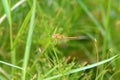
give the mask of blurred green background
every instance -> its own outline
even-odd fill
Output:
[[[34,30],[33,32],[29,58],[26,74],[26,80],[36,80],[41,78],[43,79],[49,76],[49,77],[57,73],[63,73],[69,70],[89,64],[95,63],[113,56],[120,53],[119,51],[120,47],[120,37],[119,33],[120,29],[120,0],[36,0],[36,10],[34,22]],[[112,80],[119,80],[120,76],[119,78],[120,73],[119,71],[120,59],[118,58],[110,64],[108,63],[103,66],[103,67],[99,66],[98,70],[94,69],[94,68],[87,71],[80,72],[70,75],[55,79],[56,80]],[[32,7],[33,7],[33,1],[35,0],[26,0],[18,7],[15,10],[11,11],[12,27],[12,34],[13,42],[15,41],[16,37],[22,26],[24,21]],[[7,18],[5,18],[5,19],[0,25],[0,61],[4,61],[10,63],[12,63],[11,58],[12,58],[11,54],[10,41],[10,29],[9,24],[7,20]],[[25,27],[22,31],[15,46],[14,45],[15,57],[15,62],[17,62],[12,64],[14,64],[22,67],[22,65],[24,61],[24,56],[26,48],[26,43],[29,29],[30,21],[27,24],[27,21]],[[10,67],[3,64],[0,64],[0,78],[3,80],[20,80],[22,79],[18,78],[22,76],[22,72],[19,70],[15,69],[15,71],[11,72]],[[85,36],[89,38],[86,40],[70,40],[58,39],[57,41],[52,38],[53,33],[54,34],[60,34],[66,36]],[[2,1],[0,3],[0,19],[5,13],[5,9],[4,9]],[[20,1],[21,0],[8,0],[8,5],[9,3],[10,8]],[[53,70],[50,74],[45,74],[52,69],[58,65],[58,69]],[[104,67],[104,68],[103,72],[101,71],[103,68]],[[68,70],[63,70],[66,69]]]

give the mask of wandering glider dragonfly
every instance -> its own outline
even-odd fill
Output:
[[[63,39],[74,40],[85,40],[89,38],[86,36],[66,36],[59,34],[54,34],[53,33],[52,38],[56,39],[65,40]]]

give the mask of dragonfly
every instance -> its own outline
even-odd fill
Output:
[[[74,40],[85,40],[89,38],[86,36],[66,36],[59,34],[53,34],[52,37],[54,39],[65,40],[63,39]]]

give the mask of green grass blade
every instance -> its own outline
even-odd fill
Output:
[[[98,66],[106,63],[109,62],[118,56],[117,54],[116,56],[114,56],[110,58],[96,63],[83,67],[75,69],[72,70],[66,73],[63,74],[66,75],[67,75],[79,72],[85,70]],[[62,74],[59,74],[45,79],[43,80],[50,80],[63,76]]]
[[[103,42],[102,55],[102,59],[105,59],[106,58],[105,54],[106,56],[106,52],[109,47],[113,47],[112,42],[110,37],[110,33],[109,22],[110,18],[109,20],[110,16],[111,4],[111,0],[108,0],[107,7],[107,14],[105,10],[104,10],[103,14],[102,18],[103,16],[103,23],[105,30],[105,34]],[[104,74],[102,74],[102,77],[101,75],[100,80],[104,80],[103,79]],[[104,66],[105,68],[104,64],[101,68],[101,70],[104,70]]]
[[[97,28],[98,26],[98,28],[103,36],[104,36],[104,30],[99,23],[90,12],[87,8],[82,1],[83,0],[77,0],[77,1],[81,7],[86,13],[94,23],[96,26]]]
[[[11,60],[12,64],[15,64],[16,61],[15,56],[15,51],[12,51],[13,46],[13,42],[12,31],[12,21],[10,9],[8,2],[8,0],[2,0],[2,1],[6,15],[7,15],[7,19],[9,23],[10,29],[10,44],[11,56]],[[12,68],[12,76],[14,73],[14,68]]]
[[[58,66],[57,64],[55,67],[54,67],[43,76],[45,77],[49,74],[53,72]]]
[[[15,10],[15,9],[25,2],[27,0],[21,0],[17,2],[11,9],[11,11]],[[6,16],[6,14],[4,14],[0,19],[0,24],[5,20]]]
[[[11,15],[10,10],[10,8],[8,4],[8,0],[2,0],[3,5],[4,7],[5,13],[6,13],[9,24],[10,25],[12,25]]]
[[[12,37],[12,21],[11,17],[10,8],[8,4],[8,0],[2,0],[2,1],[6,15],[7,15],[7,19],[9,23],[10,27],[10,41],[11,49],[12,51],[12,46],[13,42]]]
[[[103,49],[102,49],[102,53],[103,55],[102,56],[103,59],[105,58],[105,54],[108,47],[111,47],[111,46],[108,45],[112,44],[112,42],[111,42],[111,38],[110,38],[109,18],[110,18],[111,0],[108,1],[108,7],[107,7],[108,9],[107,9],[107,13],[105,13],[105,11],[103,12],[103,18],[104,20],[103,20],[103,24],[105,29],[105,37],[104,37],[104,41],[103,41]],[[112,47],[113,47],[113,46]]]
[[[10,80],[10,77],[8,73],[7,75],[7,73],[4,69],[0,67],[0,74],[2,74],[6,79]],[[0,77],[0,79],[1,79],[1,78]],[[3,80],[3,79],[2,78],[2,80]]]
[[[34,28],[34,22],[35,16],[36,4],[36,0],[33,0],[33,7],[31,19],[30,24],[30,28],[29,29],[27,41],[26,46],[24,57],[23,67],[24,71],[22,73],[22,80],[25,80],[26,74],[26,70],[28,62],[30,49],[31,46],[32,36]]]
[[[32,12],[32,8],[28,13],[24,21],[23,22],[23,23],[17,35],[15,41],[14,39],[13,47],[15,47],[18,41],[18,40],[23,32],[30,19]]]
[[[9,63],[2,61],[0,61],[1,64],[4,64],[12,67],[22,70],[24,69],[20,67]]]

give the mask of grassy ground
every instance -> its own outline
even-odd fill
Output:
[[[120,70],[119,72],[120,62],[119,56],[120,40],[119,32],[120,28],[120,0],[62,0],[6,0],[1,0],[0,3],[0,61],[0,80],[119,80],[120,76]],[[78,39],[78,36],[82,37],[83,36],[88,39]],[[8,15],[3,21],[2,19],[4,14]],[[13,9],[12,7],[18,3],[21,3]],[[71,39],[68,37],[74,37]]]

